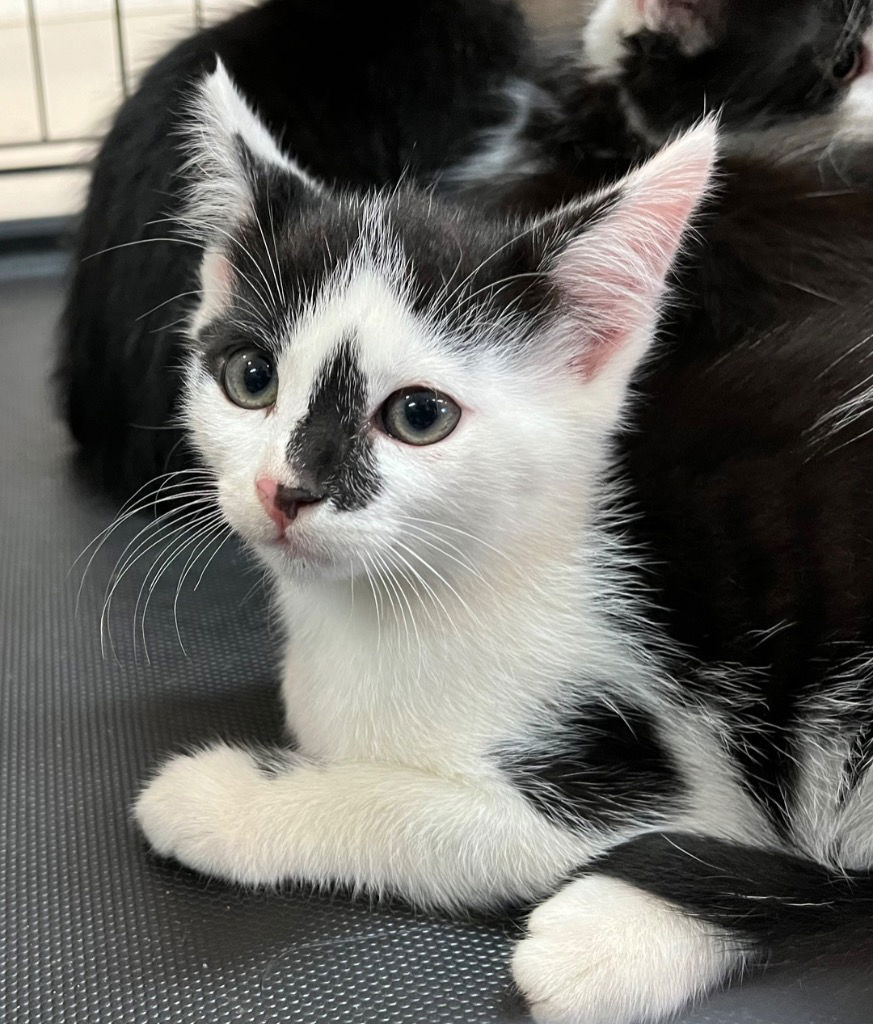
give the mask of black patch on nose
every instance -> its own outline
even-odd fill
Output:
[[[355,342],[346,337],[321,367],[311,393],[307,415],[296,427],[288,443],[287,454],[302,487],[314,493],[323,494],[340,512],[363,509],[381,490],[381,481],[377,471],[371,441],[366,432],[366,393],[364,377],[358,365]]]

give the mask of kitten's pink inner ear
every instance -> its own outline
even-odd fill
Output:
[[[203,303],[211,308],[219,308],[229,301],[232,296],[234,277],[231,262],[223,252],[217,249],[208,249],[204,256],[201,268],[201,280],[203,292]]]
[[[632,345],[638,350],[646,347],[655,326],[668,275],[678,253],[690,219],[711,184],[716,151],[716,134],[713,122],[706,122],[663,151],[619,185],[613,206],[569,244],[558,258],[554,273],[557,286],[568,306],[578,346],[571,362],[590,380],[623,350]]]
[[[234,273],[232,263],[218,248],[208,248],[204,254],[200,269],[200,281],[201,295],[195,321],[195,329],[227,310],[233,299]]]

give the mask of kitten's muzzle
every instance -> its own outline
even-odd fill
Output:
[[[257,492],[262,505],[282,536],[291,522],[297,518],[302,507],[318,503],[324,498],[324,494],[300,487],[294,487],[280,483],[273,478],[261,477],[256,482]]]

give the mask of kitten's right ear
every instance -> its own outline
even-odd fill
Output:
[[[266,126],[247,103],[230,77],[221,60],[217,58],[215,70],[200,81],[190,105],[184,129],[185,145],[189,156],[182,173],[189,183],[183,219],[188,230],[208,247],[220,244],[220,239],[242,221],[255,216],[257,202],[267,197],[270,191],[281,194],[285,208],[297,198],[301,201],[322,191],[322,187],[292,159],[283,153]]]

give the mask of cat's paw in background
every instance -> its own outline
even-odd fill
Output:
[[[602,876],[590,875],[573,882],[538,907],[529,919],[527,937],[518,945],[513,960],[513,976],[527,999],[537,1024],[651,1024],[669,1017],[724,981],[737,960],[721,938],[668,903],[629,884]]]
[[[151,847],[160,855],[173,858],[194,870],[225,879],[255,884],[272,880],[258,878],[258,848],[257,833],[247,815],[267,781],[248,750],[218,744],[196,753],[175,756],[164,764],[139,795],[134,807],[134,816]]]

